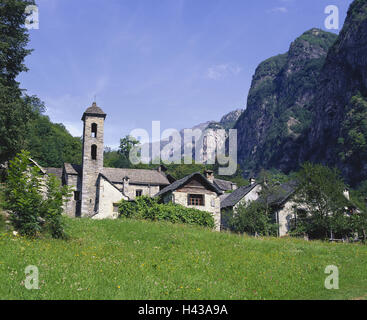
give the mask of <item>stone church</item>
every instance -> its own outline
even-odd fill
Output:
[[[89,217],[95,219],[118,218],[118,203],[121,199],[132,201],[141,196],[157,197],[163,203],[171,202],[196,209],[210,212],[213,216],[216,223],[216,229],[220,230],[221,221],[220,204],[221,197],[225,192],[237,190],[236,183],[215,178],[213,171],[207,170],[202,174],[198,172],[177,181],[171,176],[166,173],[167,169],[161,165],[156,170],[118,168],[104,168],[104,124],[107,114],[94,102],[83,114],[82,119],[84,124],[83,139],[82,165],[65,163],[62,169],[54,168],[45,168],[45,173],[59,176],[63,184],[72,187],[73,195],[65,207],[65,214],[71,217]]]
[[[82,166],[78,165],[65,163],[62,172],[62,179],[63,183],[73,188],[73,196],[66,206],[65,211],[68,216],[75,217],[91,217],[96,219],[111,218],[118,217],[117,204],[121,199],[128,200],[133,200],[138,196],[146,195],[152,197],[165,187],[170,185],[170,177],[164,173],[164,169],[160,166],[155,170],[131,169],[107,168],[103,167],[104,147],[104,123],[107,115],[95,103],[84,112],[82,119],[84,124],[83,135],[83,151]]]

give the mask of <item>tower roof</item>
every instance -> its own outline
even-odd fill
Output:
[[[93,102],[92,106],[86,109],[86,110],[83,115],[82,119],[84,122],[84,120],[87,115],[90,116],[101,117],[106,118],[106,114],[101,108],[97,106],[96,102]]]

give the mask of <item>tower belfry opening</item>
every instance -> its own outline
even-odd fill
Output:
[[[97,138],[97,131],[98,125],[95,123],[93,123],[91,127],[91,137],[93,138]]]

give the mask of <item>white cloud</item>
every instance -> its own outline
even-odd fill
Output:
[[[240,73],[242,69],[238,65],[228,64],[219,64],[221,65],[216,65],[208,68],[207,73],[207,77],[210,79],[214,80],[218,80],[226,77],[230,75],[236,75]]]
[[[77,137],[81,137],[83,134],[83,126],[81,122],[76,123],[70,122],[66,122],[64,123],[63,123],[66,128],[72,136]]]

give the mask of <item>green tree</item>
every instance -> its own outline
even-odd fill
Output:
[[[121,139],[120,138],[120,142],[119,153],[123,155],[127,158],[129,158],[130,152],[134,147],[140,144],[140,142],[133,137],[129,135],[128,135]]]
[[[271,216],[267,211],[266,206],[264,202],[254,201],[248,204],[240,204],[237,208],[233,215],[229,220],[230,229],[235,232],[240,233],[247,233],[251,235],[256,235],[267,236],[276,235],[277,225],[273,223]]]
[[[349,217],[345,208],[350,207],[351,203],[346,198],[343,194],[346,187],[337,169],[332,169],[322,165],[318,164],[305,163],[297,175],[297,179],[299,183],[298,189],[296,193],[295,201],[298,208],[303,208],[307,214],[302,217],[297,218],[297,228],[301,233],[306,232],[311,238],[324,239],[332,237],[344,237],[350,234],[352,230]]]
[[[41,166],[52,167],[56,167],[60,168],[65,162],[77,164],[81,164],[82,156],[82,142],[81,138],[71,136],[70,134],[62,124],[56,124],[51,122],[48,117],[41,114],[39,114],[35,119],[29,122],[28,127],[28,135],[26,141],[27,150],[31,152],[33,159],[37,161]]]
[[[25,9],[27,5],[35,4],[33,0],[3,0],[0,4],[0,111],[0,163],[9,159],[24,146],[25,137],[27,133],[27,123],[33,117],[31,100],[21,96],[23,95],[16,78],[20,73],[27,70],[24,64],[25,57],[32,51],[26,48],[29,40],[29,36],[24,24],[26,18]]]

